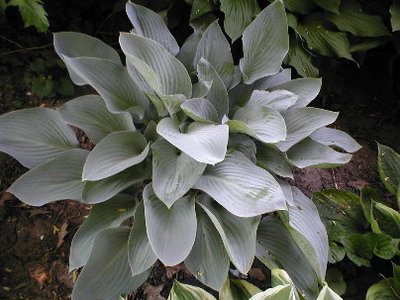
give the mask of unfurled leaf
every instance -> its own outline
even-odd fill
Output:
[[[195,160],[183,152],[179,153],[179,150],[164,139],[160,139],[152,145],[153,165],[153,173],[152,177],[153,181],[153,189],[158,198],[169,208],[179,199],[185,195],[189,190],[198,180],[204,171],[207,165],[199,162]]]
[[[40,206],[53,201],[69,199],[74,200],[82,200],[82,194],[83,184],[81,179],[83,166],[89,152],[84,150],[76,149],[64,153],[49,161],[32,169],[23,175],[12,184],[8,191],[24,202],[34,206]]]
[[[40,32],[46,32],[49,26],[49,22],[47,17],[47,13],[44,8],[42,0],[12,0],[6,5],[11,6],[18,6],[19,10],[21,14],[26,27],[33,26]]]
[[[200,204],[196,208],[197,222],[198,220],[197,227],[196,239],[192,249],[189,255],[185,260],[185,264],[195,277],[204,284],[218,291],[221,289],[228,275],[229,267],[229,258],[224,246],[224,244],[219,232],[210,218]]]
[[[246,274],[250,269],[254,259],[256,244],[256,233],[259,222],[259,217],[244,218],[233,215],[221,206],[214,202],[208,197],[202,196],[199,200],[203,209],[211,220],[221,236],[223,242],[230,259],[235,266],[241,273]]]
[[[128,246],[129,228],[110,228],[102,231],[95,238],[92,251],[86,264],[82,270],[74,287],[72,295],[72,300],[88,299],[86,300],[107,299],[115,299],[121,294],[129,294],[143,283],[149,275],[149,271],[144,272],[136,276],[131,276],[128,258]]]
[[[194,159],[199,162],[210,164],[215,164],[222,161],[226,154],[228,139],[229,129],[227,125],[220,125],[206,124],[198,122],[194,122],[189,125],[187,131],[184,133],[180,132],[178,125],[172,118],[164,118],[157,124],[157,133],[160,135],[173,145]]]
[[[387,146],[378,143],[378,169],[380,177],[383,183],[388,190],[395,196],[400,183],[400,155],[391,148]]]
[[[98,39],[82,33],[74,32],[60,32],[58,33],[54,33],[54,47],[56,52],[65,63],[72,81],[78,85],[83,85],[89,82],[82,78],[67,64],[65,57],[73,58],[78,57],[95,57],[110,60],[121,65],[121,60],[119,55],[116,50],[109,46],[105,43]]]
[[[97,234],[104,229],[113,227],[117,227],[126,219],[130,217],[134,214],[134,209],[137,203],[133,196],[125,194],[120,194],[106,202],[94,205],[87,218],[75,234],[71,243],[69,262],[69,269],[70,271],[78,268],[86,264],[91,252],[94,241]]]
[[[179,47],[175,39],[170,32],[161,16],[151,10],[146,8],[143,6],[135,4],[129,1],[126,5],[126,11],[129,18],[134,27],[135,31],[138,35],[143,36],[158,42],[166,48],[171,54],[175,56],[179,51]]]
[[[115,131],[136,131],[131,115],[126,112],[115,114],[108,111],[104,101],[100,96],[92,95],[86,95],[67,102],[57,110],[62,118],[66,123],[77,127],[83,130],[93,143],[98,143],[107,135]]]
[[[24,167],[32,168],[42,164],[50,160],[79,146],[79,144],[74,132],[61,118],[57,111],[45,108],[31,108],[12,112],[5,114],[0,117],[0,151],[4,152],[12,156],[20,162]]]
[[[110,134],[100,141],[89,154],[83,170],[82,179],[85,181],[94,181],[106,178],[118,173],[132,166],[140,163],[145,159],[149,152],[150,147],[142,133],[130,131],[118,131]]]
[[[225,160],[214,166],[209,166],[199,180],[194,186],[194,188],[202,190],[213,198],[231,213],[240,217],[250,217],[277,210],[286,210],[285,198],[279,185],[273,177],[265,170],[257,166],[241,152],[236,151],[227,155]]]
[[[277,73],[280,70],[282,61],[288,51],[289,43],[287,22],[283,2],[278,0],[271,4],[257,15],[257,16],[243,32],[243,43],[244,55],[240,62],[240,69],[242,73],[243,79],[246,84],[250,84],[263,77]]]
[[[189,195],[178,200],[169,208],[160,200],[157,197],[154,192],[151,183],[145,187],[143,194],[147,235],[151,246],[158,258],[166,265],[176,265],[183,261],[189,254],[195,241],[197,224],[194,201],[193,197]],[[176,236],[179,236],[179,243],[176,242]]]
[[[190,99],[181,104],[181,107],[185,114],[191,118],[195,121],[207,123],[214,123],[214,124],[219,122],[218,114],[215,108],[211,103],[211,102],[206,99],[202,98],[193,98],[195,99]]]
[[[331,128],[324,127],[317,130],[310,135],[310,138],[319,143],[328,146],[336,146],[350,153],[358,151],[361,147],[351,136],[346,133],[342,131]]]
[[[208,300],[216,300],[216,298],[201,288],[194,286],[186,284],[179,283],[179,282],[175,280],[172,288],[168,297],[168,300],[193,300],[197,299]]]
[[[240,37],[245,29],[251,22],[256,15],[259,9],[258,5],[256,0],[244,0],[246,1],[235,0],[231,1],[227,0],[221,0],[221,5],[220,9],[224,12],[225,16],[224,23],[224,27],[226,31],[230,38],[234,41]]]
[[[293,180],[293,175],[290,166],[284,157],[282,153],[271,148],[266,145],[260,145],[257,150],[257,164],[271,172],[283,177],[292,178]]]

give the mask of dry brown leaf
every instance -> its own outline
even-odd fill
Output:
[[[68,231],[67,232],[68,223],[66,220],[61,226],[60,231],[58,233],[58,240],[56,248],[58,248],[63,244],[65,236],[67,235]]]
[[[363,180],[357,180],[348,182],[347,183],[348,186],[360,189],[365,187],[366,186],[370,185],[371,184],[367,181]]]
[[[44,270],[40,269],[35,269],[37,270],[32,271],[30,275],[31,275],[32,279],[34,279],[37,284],[39,287],[39,289],[43,289],[45,282],[49,280],[49,276],[48,275]]]
[[[265,275],[260,268],[252,268],[248,273],[248,275],[252,278],[257,279],[259,281],[265,281],[266,279]]]
[[[185,273],[186,274],[190,276],[192,275],[185,265],[183,264],[185,263],[181,263],[181,264],[174,266],[168,266],[164,269],[166,269],[166,276],[168,279],[172,279],[174,275],[180,271],[184,271]]]

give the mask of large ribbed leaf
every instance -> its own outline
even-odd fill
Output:
[[[211,102],[203,98],[193,98],[195,99],[190,99],[181,104],[181,107],[185,114],[191,118],[195,121],[207,123],[218,123],[218,114],[215,108],[211,103]]]
[[[176,148],[164,139],[160,139],[152,145],[153,165],[153,172],[152,176],[153,182],[153,188],[156,195],[166,206],[170,208],[174,202],[183,196],[198,180],[203,173],[207,165],[199,162],[195,160],[183,152],[180,153]]]
[[[189,125],[186,133],[181,133],[177,124],[172,118],[164,118],[157,124],[157,133],[163,137],[173,145],[194,159],[199,162],[210,164],[215,164],[223,160],[226,154],[227,146],[228,142],[229,128],[227,125],[220,125],[206,124],[198,122],[194,122]]]
[[[260,292],[262,291],[257,287],[249,282],[245,280],[239,279],[227,279],[222,290],[220,291],[219,296],[219,300],[247,300],[252,297],[251,296]]]
[[[364,12],[363,11],[361,5],[356,1],[342,1],[339,14],[331,13],[326,13],[326,18],[336,25],[338,29],[345,32],[349,32],[355,36],[368,37],[375,37],[388,36],[389,32],[384,23],[381,17],[377,15],[370,15]],[[320,0],[318,1],[325,2]]]
[[[322,288],[322,289],[316,300],[342,300],[342,298],[330,288],[326,285]],[[382,300],[384,299],[383,297]],[[368,297],[367,298],[368,300]]]
[[[93,143],[97,143],[107,135],[115,131],[134,131],[136,130],[130,114],[126,112],[118,114],[114,114],[108,111],[104,101],[100,96],[94,95],[85,95],[69,101],[59,108],[58,111],[64,121],[69,124],[77,127],[83,130]]]
[[[199,43],[193,63],[195,69],[202,58],[209,62],[215,69],[223,81],[227,88],[230,86],[234,69],[234,64],[232,56],[231,49],[230,45],[222,31],[217,21],[212,22],[203,34]]]
[[[140,116],[144,115],[144,111],[148,105],[148,100],[137,84],[132,80],[128,73],[127,68],[111,60],[98,58],[86,57],[71,58],[64,56],[67,65],[98,92],[102,97],[106,103],[108,109],[113,113],[118,113],[124,111],[131,111]]]
[[[29,168],[32,168],[48,161],[63,153],[79,146],[78,141],[72,129],[68,127],[55,110],[44,108],[31,108],[12,112],[0,116],[0,151],[4,152],[12,156],[16,159],[23,165]]]
[[[346,133],[342,131],[331,128],[324,127],[317,130],[310,135],[310,138],[317,142],[327,146],[336,146],[350,153],[358,151],[361,147],[351,136]]]
[[[78,85],[83,85],[88,83],[85,79],[81,78],[66,62],[65,57],[94,57],[112,60],[117,64],[121,64],[120,57],[116,50],[106,44],[98,39],[82,33],[74,32],[60,32],[58,33],[54,33],[54,47],[56,52],[66,64],[70,76],[73,82]]]
[[[129,1],[126,5],[126,11],[129,18],[134,27],[135,31],[138,35],[143,36],[158,42],[166,48],[171,54],[175,56],[179,51],[179,47],[175,39],[170,32],[161,16],[151,10],[139,5],[137,5]]]
[[[169,209],[162,201],[158,199],[154,192],[151,183],[145,187],[143,194],[147,235],[151,246],[158,258],[166,265],[176,265],[183,261],[189,254],[195,241],[197,224],[194,201],[193,197],[189,195],[178,200]],[[179,242],[175,239],[179,236]]]
[[[271,92],[258,90],[255,90],[252,94],[246,106],[268,107],[277,111],[282,112],[286,110],[294,104],[298,100],[298,96],[289,91],[281,90],[276,90]]]
[[[16,180],[8,190],[9,192],[13,194],[19,199],[24,202],[34,206],[40,206],[53,201],[66,199],[77,200],[81,200],[82,196],[83,183],[81,179],[83,166],[89,152],[84,150],[77,149],[61,154],[50,161],[34,168],[29,171]]]
[[[258,5],[256,0],[244,0],[246,1],[238,0],[221,0],[221,5],[220,9],[224,12],[225,16],[224,23],[224,27],[227,33],[233,41],[239,38],[242,34],[245,28],[250,24],[254,17],[257,13],[259,9]]]
[[[307,106],[310,102],[316,98],[320,91],[322,83],[322,80],[318,78],[298,78],[300,79],[295,79],[275,86],[270,89],[273,90],[285,90],[289,91],[293,93],[299,97],[295,104],[292,106],[297,107],[303,107]]]
[[[218,74],[216,70],[209,62],[202,58],[197,65],[198,76],[201,81],[205,83],[211,82],[211,86],[207,94],[207,100],[211,102],[215,108],[218,114],[219,120],[222,120],[223,116],[228,114],[229,108],[229,99],[227,91],[222,79]]]
[[[208,216],[202,207],[199,204],[196,208],[197,222],[197,228],[196,239],[192,249],[189,255],[185,260],[185,264],[191,272],[200,281],[206,285],[218,291],[221,289],[228,275],[229,267],[229,259],[219,232],[215,227],[212,221]]]
[[[257,146],[255,142],[248,136],[244,134],[231,134],[229,138],[228,149],[230,150],[228,151],[235,150],[239,151],[249,158],[252,162],[256,163],[256,158]]]
[[[157,76],[158,90],[162,95],[168,95],[183,94],[189,99],[192,93],[192,87],[190,78],[185,68],[181,62],[171,54],[160,44],[150,39],[133,34],[124,33],[120,35],[120,39],[119,39],[122,50],[128,55],[127,59],[128,67],[131,73],[139,72],[145,79],[148,72],[153,72]],[[143,63],[147,64],[147,69],[143,67]],[[142,62],[140,65],[137,61]]]
[[[69,269],[70,271],[78,268],[84,265],[87,261],[92,250],[92,248],[96,235],[105,228],[118,227],[124,220],[133,215],[136,202],[134,198],[130,195],[124,194],[120,194],[106,202],[94,205],[91,210],[87,218],[75,234],[71,243],[69,261]]]
[[[233,119],[227,122],[231,132],[245,133],[265,143],[276,143],[285,140],[286,136],[286,128],[284,118],[276,111],[267,107],[261,107],[249,105],[240,109],[234,114]]]
[[[340,15],[338,14],[342,14],[342,12],[343,4],[348,2],[349,1],[333,0],[328,1],[324,0],[313,0],[316,4],[325,10]],[[341,6],[341,2],[343,3],[341,9],[339,13],[339,7]]]
[[[190,74],[194,73],[196,69],[197,66],[194,66],[193,62],[195,57],[198,45],[202,36],[201,31],[197,30],[195,30],[192,35],[189,36],[185,41],[181,48],[176,57],[180,60]]]
[[[318,129],[334,122],[338,118],[338,113],[333,112],[316,108],[303,107],[299,108],[293,108],[288,110],[282,114],[285,121],[287,131],[287,135],[286,140],[277,144],[277,146],[281,151],[285,152],[294,145],[305,138]]]
[[[143,272],[148,269],[157,261],[157,257],[151,247],[148,239],[146,231],[144,213],[144,209],[143,202],[140,202],[135,210],[134,221],[129,237],[128,246],[128,258],[131,270],[132,275],[134,276]]]
[[[116,299],[121,294],[128,294],[139,287],[148,277],[149,271],[143,273],[132,277],[129,266],[128,257],[128,246],[129,228],[109,228],[100,232],[96,237],[93,245],[93,249],[87,262],[82,270],[74,287],[72,295],[72,300],[81,300]]]
[[[307,300],[315,299],[318,293],[318,282],[317,277],[310,264],[307,258],[295,242],[287,230],[278,219],[270,216],[264,218],[258,227],[257,238],[263,249],[280,265],[288,274],[293,281],[296,287],[301,293],[305,295]]]
[[[88,156],[87,160],[84,167],[82,176],[83,180],[95,181],[109,177],[143,161],[149,153],[149,149],[150,147],[145,137],[140,132],[126,131],[121,131],[117,132],[114,132],[108,135],[98,143]]]
[[[200,199],[201,203],[201,206],[213,223],[216,229],[218,230],[230,259],[235,266],[241,273],[246,274],[250,269],[254,259],[256,247],[256,233],[259,222],[259,217],[241,218],[232,214],[209,198],[204,196]]]
[[[285,159],[282,153],[271,148],[266,145],[259,145],[257,149],[257,155],[256,153],[257,160],[257,164],[271,172],[272,172],[280,176],[289,178],[293,179],[293,175],[290,167],[288,163]]]
[[[290,148],[287,152],[287,156],[290,161],[294,165],[299,168],[312,167],[332,167],[344,164],[350,161],[352,156],[349,154],[336,151],[329,147],[314,141],[308,138],[302,141]]]
[[[150,164],[143,163],[129,168],[119,173],[101,180],[95,181],[85,181],[82,196],[84,202],[90,204],[102,202],[107,200],[111,198],[120,192],[135,184],[141,183],[145,179],[151,179],[151,168]]]
[[[278,210],[286,210],[285,198],[279,185],[273,177],[265,170],[256,165],[241,152],[236,151],[227,155],[224,161],[214,166],[209,166],[194,187],[207,193],[230,212],[235,215],[242,217],[251,217]]]
[[[328,252],[329,248],[327,232],[324,225],[321,220],[317,209],[314,203],[308,198],[296,187],[291,187],[294,205],[288,207],[289,221],[290,228],[288,229],[301,249],[308,258],[316,273],[321,281],[324,281],[325,277],[328,260]],[[296,232],[292,231],[293,228]]]
[[[196,300],[200,299],[205,300],[216,300],[216,298],[209,293],[207,292],[203,289],[202,288],[186,284],[179,283],[179,282],[175,280],[172,288],[168,297],[168,300]]]
[[[387,189],[394,195],[396,195],[398,189],[400,184],[400,155],[391,148],[387,146],[378,143],[378,170],[382,181]]]
[[[287,285],[280,285],[268,289],[263,292],[258,293],[252,296],[249,300],[296,300],[296,293],[292,286],[289,284],[285,284]]]
[[[313,0],[304,0],[300,1],[296,0],[284,0],[284,4],[286,8],[290,11],[295,12],[301,14],[307,14],[316,6]],[[274,0],[268,0],[271,2]]]
[[[293,66],[296,70],[298,74],[304,77],[318,77],[319,73],[318,68],[313,65],[312,60],[313,56],[306,48],[304,44],[303,46],[303,41],[299,38],[297,34],[292,34],[294,35],[290,35],[289,46],[289,50],[288,54],[284,59],[285,64]]]
[[[277,73],[280,70],[283,59],[287,53],[289,45],[288,30],[284,6],[282,1],[279,0],[274,2],[257,15],[253,22],[243,31],[243,51],[244,55],[240,62],[240,69],[245,83],[250,84],[263,77]]]

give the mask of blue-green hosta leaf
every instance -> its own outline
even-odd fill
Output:
[[[150,100],[151,100],[155,107],[159,116],[163,117],[167,115],[168,113],[171,115],[175,114],[176,112],[180,110],[180,105],[187,100],[185,96],[181,94],[173,95],[165,95],[157,94],[146,92],[146,94]]]
[[[174,279],[174,283],[172,288],[168,297],[168,300],[194,300],[198,299],[207,300],[216,300],[216,298],[209,293],[207,292],[203,289],[202,288],[186,284],[180,283]]]
[[[68,66],[97,91],[106,103],[108,110],[113,113],[118,113],[124,111],[130,111],[141,117],[148,105],[148,100],[145,95],[136,83],[131,78],[128,73],[127,68],[119,63],[106,59],[90,57],[81,57],[73,58],[64,56],[65,61]]]
[[[284,59],[285,64],[293,66],[296,69],[297,73],[304,77],[318,77],[319,73],[318,68],[313,65],[312,62],[313,54],[308,50],[306,50],[305,46],[302,40],[298,37],[297,33],[290,36],[289,46],[289,50],[288,55]]]
[[[297,108],[292,108],[282,113],[282,115],[285,121],[287,132],[287,136],[285,141],[278,143],[277,146],[281,151],[285,152],[289,149],[294,145],[302,140],[318,129],[322,127],[326,126],[334,122],[338,118],[338,113],[316,108],[304,107],[295,107]]]
[[[61,154],[78,147],[79,143],[73,131],[61,118],[57,111],[45,108],[30,108],[11,112],[0,116],[0,151],[4,152],[12,156],[20,162],[24,167],[32,168],[44,163],[56,157]]]
[[[131,275],[128,259],[128,246],[129,228],[123,228],[109,228],[102,231],[96,236],[93,246],[93,249],[87,262],[80,274],[72,292],[72,300],[79,300],[83,299],[87,300],[110,299],[115,299],[121,294],[129,294],[140,286],[147,278],[150,272],[146,271],[136,276]]]
[[[236,150],[240,152],[249,158],[252,162],[256,163],[256,157],[257,147],[254,141],[248,136],[244,134],[231,134],[229,139],[228,148],[230,150]]]
[[[141,36],[143,36],[158,42],[166,48],[171,54],[175,56],[179,51],[179,47],[175,39],[168,29],[167,26],[161,16],[151,10],[139,5],[137,5],[129,1],[126,5],[126,10],[128,17],[133,25],[136,33]]]
[[[101,140],[89,154],[83,170],[82,179],[84,180],[95,181],[109,177],[143,161],[148,155],[150,147],[142,133],[129,131],[120,131],[111,133]]]
[[[189,255],[185,260],[185,264],[195,277],[204,284],[218,291],[221,289],[228,275],[230,262],[221,237],[213,222],[204,210],[200,204],[196,208],[197,222],[197,230],[195,243]]]
[[[241,152],[236,151],[227,155],[224,161],[214,166],[209,166],[194,187],[203,191],[209,195],[233,214],[240,217],[251,217],[278,210],[286,210],[285,198],[279,185],[270,173],[255,164]]]
[[[99,203],[108,200],[122,191],[135,184],[140,184],[143,180],[151,178],[151,168],[150,164],[142,163],[129,168],[119,173],[101,180],[93,181],[85,181],[84,184],[82,196],[84,202],[90,204]]]
[[[200,200],[201,206],[213,223],[216,229],[218,230],[230,259],[234,265],[241,273],[246,274],[250,269],[254,259],[256,247],[256,233],[259,222],[259,217],[242,218],[232,214],[221,206],[214,202],[208,197],[204,195]]]
[[[287,285],[281,285],[271,288],[268,289],[263,292],[258,293],[252,296],[249,300],[296,300],[297,298],[295,289],[289,284],[285,284]]]
[[[234,64],[232,56],[231,49],[230,45],[222,31],[218,23],[218,21],[214,21],[206,30],[203,34],[199,43],[193,63],[195,69],[202,58],[209,62],[215,69],[223,81],[227,89],[230,86],[232,77],[234,70]]]
[[[242,39],[243,41],[243,49],[244,55],[239,64],[242,74],[244,82],[250,84],[263,77],[274,74],[279,72],[283,59],[287,53],[289,45],[288,30],[285,11],[283,2],[278,0],[274,2],[258,14],[252,23],[244,30]]]
[[[257,161],[258,165],[280,176],[293,179],[293,175],[290,166],[284,157],[282,153],[271,148],[266,145],[260,145],[257,149],[257,155],[256,153]]]
[[[227,0],[221,0],[221,4],[220,9],[224,12],[225,16],[224,23],[224,27],[227,33],[232,40],[233,41],[237,40],[242,34],[244,30],[251,22],[256,15],[259,10],[259,8],[256,0],[244,0],[246,1],[235,0],[231,1]]]
[[[370,15],[364,12],[363,11],[361,5],[356,1],[342,1],[339,14],[331,13],[326,13],[326,18],[330,21],[335,24],[337,28],[341,31],[348,32],[356,36],[365,37],[377,37],[386,36],[390,35],[388,30],[384,24],[381,17],[377,15]]]
[[[341,2],[343,3],[342,6],[345,3],[347,3],[347,1],[335,0],[328,0],[330,1],[322,0],[313,0],[315,4],[316,4],[325,10],[334,13],[338,15],[343,13],[341,8],[339,13],[339,10],[340,6],[341,6]],[[341,7],[342,8],[343,8],[343,6]]]
[[[316,51],[323,55],[328,56],[333,56],[342,57],[354,61],[351,54],[350,49],[350,43],[346,33],[329,30],[322,25],[314,25],[300,26],[300,25],[296,27],[297,32],[306,40],[309,49]]]
[[[393,0],[393,2],[389,10],[391,15],[391,23],[392,31],[399,31],[400,29],[400,2],[397,0]]]
[[[194,244],[196,235],[197,222],[195,210],[195,205],[193,197],[189,195],[178,200],[169,208],[156,196],[153,190],[152,184],[148,184],[145,188],[143,192],[147,235],[151,246],[158,258],[166,265],[172,266],[181,263],[189,254]],[[178,236],[179,242],[175,241]]]
[[[263,250],[270,254],[273,258],[288,274],[293,281],[298,291],[308,300],[316,299],[318,292],[318,281],[315,273],[307,258],[288,231],[277,218],[269,216],[263,219],[258,227],[257,238]]]
[[[13,194],[22,201],[33,206],[40,206],[53,201],[66,199],[77,200],[81,200],[83,186],[82,179],[82,171],[84,163],[89,152],[84,150],[76,149],[64,153],[51,160],[28,171],[14,182],[8,191]]]
[[[177,124],[172,118],[164,118],[157,124],[157,133],[160,135],[173,145],[194,159],[199,162],[210,164],[215,164],[222,161],[226,155],[229,132],[229,127],[226,125],[220,125],[206,124],[198,122],[194,122],[189,125],[187,130],[185,133],[181,133]]]
[[[322,289],[318,296],[316,300],[342,300],[342,298],[330,288],[326,285],[325,285]]]
[[[162,95],[171,95],[182,94],[189,98],[191,97],[192,91],[192,85],[189,75],[181,62],[171,54],[160,44],[150,39],[133,34],[124,33],[120,35],[120,44],[123,51],[127,56],[128,70],[131,66],[130,72],[131,76],[134,72],[138,72],[146,78],[145,73],[152,72],[157,76],[158,90]],[[143,68],[143,64],[137,64],[138,61],[148,65],[148,68]],[[132,60],[131,58],[137,58]]]
[[[324,282],[328,260],[328,249],[329,251],[328,236],[325,227],[320,218],[317,208],[313,202],[307,197],[296,187],[291,187],[294,206],[289,206],[288,211],[290,228],[288,228],[294,239],[310,262],[314,269],[320,280]],[[296,232],[292,232],[293,228]]]
[[[157,257],[151,247],[147,236],[145,223],[143,202],[140,202],[137,207],[135,211],[134,218],[134,222],[129,236],[128,247],[128,258],[131,270],[132,275],[134,276],[143,272],[148,269],[157,261]]]
[[[290,107],[293,106],[298,99],[298,96],[291,92],[283,90],[275,90],[271,92],[258,90],[255,90],[252,94],[246,106],[268,107],[277,111],[282,112],[286,110]]]
[[[190,74],[194,73],[196,69],[196,67],[193,63],[196,53],[198,45],[201,39],[202,35],[201,31],[197,30],[195,30],[192,35],[191,35],[186,39],[177,55],[176,56],[182,63]],[[194,90],[192,96],[192,97],[196,97],[194,95]]]
[[[94,241],[97,234],[104,229],[112,227],[116,227],[120,226],[122,222],[133,215],[136,204],[136,200],[130,195],[124,194],[120,194],[106,202],[94,205],[91,210],[87,218],[75,234],[71,243],[69,262],[69,269],[70,271],[78,268],[86,264],[91,252]]]
[[[205,83],[211,83],[211,86],[207,94],[207,99],[215,108],[218,114],[219,120],[222,120],[223,116],[228,114],[229,108],[229,99],[227,90],[221,78],[218,74],[216,70],[209,62],[202,58],[201,58],[197,64],[197,68],[199,80]]]
[[[69,57],[73,58],[78,57],[93,57],[111,60],[117,64],[121,65],[121,60],[117,51],[105,43],[98,39],[82,33],[74,32],[61,32],[57,33],[54,33],[54,47],[56,52],[65,63],[72,81],[78,85],[83,85],[89,83],[72,69],[68,64],[65,57]]]
[[[251,296],[260,292],[262,291],[257,287],[249,282],[245,280],[237,279],[227,279],[222,290],[220,291],[219,296],[219,300],[248,300]]]
[[[350,153],[358,151],[361,147],[351,136],[346,133],[342,131],[331,128],[324,127],[317,130],[310,135],[310,138],[317,142],[327,146],[336,146]]]
[[[233,119],[227,122],[231,132],[235,132],[244,133],[253,137],[265,143],[277,143],[285,140],[286,136],[286,128],[285,121],[279,113],[273,109],[266,107],[261,107],[250,105],[248,105],[238,110],[234,115]]]
[[[179,199],[186,194],[189,190],[198,180],[203,173],[207,165],[204,163],[198,162],[183,152],[180,153],[176,148],[164,139],[159,139],[152,145],[153,165],[153,172],[152,176],[153,182],[153,189],[158,198],[169,208]]]
[[[292,164],[299,168],[312,167],[332,167],[337,166],[348,163],[351,159],[352,156],[349,154],[336,151],[329,147],[314,141],[308,138],[300,142],[292,147],[286,152],[288,158]]]
[[[398,188],[400,184],[400,155],[391,148],[387,146],[378,143],[378,169],[380,177],[386,188],[394,195],[396,195]]]
[[[321,89],[322,84],[322,80],[319,78],[300,78],[296,79],[282,83],[283,84],[276,85],[270,88],[272,90],[285,90],[289,91],[293,93],[299,97],[293,107],[306,107],[310,102],[316,98],[319,93]]]
[[[218,114],[215,108],[211,103],[211,102],[203,98],[193,98],[195,99],[190,99],[181,104],[181,107],[184,113],[195,121],[207,123],[218,123],[219,119]]]
[[[284,69],[276,74],[264,77],[258,80],[251,84],[240,83],[229,91],[230,106],[236,105],[243,106],[247,103],[251,96],[254,90],[262,90],[271,89],[276,86],[280,85],[291,80],[291,68],[287,69]]]
[[[62,118],[66,123],[77,127],[83,130],[93,143],[97,143],[110,133],[117,131],[136,131],[131,115],[126,112],[115,114],[108,111],[104,101],[100,96],[94,95],[85,95],[69,101],[59,108],[57,110]]]
[[[400,280],[397,278],[385,278],[369,287],[366,296],[366,300],[393,300],[398,299],[398,295],[400,294]]]

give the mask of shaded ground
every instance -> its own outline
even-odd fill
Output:
[[[363,146],[350,163],[340,168],[328,169],[295,170],[295,182],[309,197],[313,192],[328,188],[351,189],[355,191],[367,184],[382,189],[376,170],[376,150],[375,141],[388,145],[400,151],[400,119],[399,115],[400,79],[400,60],[394,61],[395,72],[390,73],[389,62],[389,55],[385,55],[386,48],[374,53],[362,68],[358,69],[352,65],[346,65],[336,74],[327,74],[324,89],[315,105],[341,111],[337,126],[353,135]],[[0,299],[68,299],[77,273],[67,273],[69,246],[74,233],[87,214],[89,206],[70,201],[62,201],[35,208],[23,204],[9,194],[3,193],[0,199]],[[183,265],[167,268],[157,263],[149,279],[130,299],[140,299],[157,300],[166,298],[174,278],[184,282],[194,283],[195,279],[189,275]],[[1,113],[20,106],[28,107],[44,104],[40,100],[30,95],[27,90],[22,89],[13,102],[9,96],[3,95]],[[2,162],[0,173],[1,177],[1,191],[8,187],[24,170],[12,159],[5,155]],[[268,273],[263,267],[256,265],[248,275],[251,281],[263,288],[267,284]],[[59,99],[45,102],[49,106],[57,105]],[[17,98],[21,105],[14,105]]]

